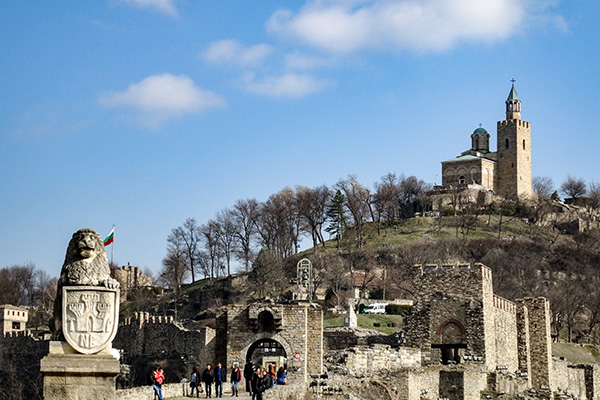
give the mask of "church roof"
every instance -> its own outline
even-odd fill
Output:
[[[479,127],[473,131],[473,134],[482,135],[488,135],[489,137],[489,134],[485,128]]]
[[[475,156],[468,154],[466,155],[462,155],[450,160],[444,161],[441,163],[454,162],[458,162],[475,160],[479,160],[482,158],[480,157]]]
[[[468,154],[469,151],[466,152],[452,159],[444,161],[442,161],[442,164],[447,163],[461,162],[477,160],[486,160],[494,162],[496,162],[495,155],[497,153],[493,152],[487,153],[482,155],[478,155]]]
[[[520,99],[519,99],[513,84],[510,92],[508,96],[507,101],[520,101]]]

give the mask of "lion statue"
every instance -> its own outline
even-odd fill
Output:
[[[98,233],[91,229],[82,229],[74,233],[69,243],[59,279],[57,285],[57,293],[54,306],[54,326],[55,338],[58,340],[64,340],[62,333],[62,286],[103,286],[111,289],[115,289],[119,287],[119,282],[110,276],[110,270],[103,241]]]

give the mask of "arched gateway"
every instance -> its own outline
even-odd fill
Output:
[[[322,309],[317,305],[309,303],[289,304],[290,305],[257,303],[246,306],[232,305],[226,307],[221,314],[217,316],[215,354],[218,360],[229,366],[236,362],[242,366],[248,361],[265,365],[270,362],[287,367],[289,381],[307,381],[307,373],[322,373],[323,349],[323,324]]]

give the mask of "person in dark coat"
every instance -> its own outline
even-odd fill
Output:
[[[253,392],[252,383],[251,381],[253,377],[254,373],[254,366],[252,362],[248,360],[244,367],[243,375],[245,379],[245,383],[246,391],[250,394],[254,393]]]
[[[233,368],[230,378],[230,379],[232,386],[232,396],[238,397],[238,387],[239,383],[241,380],[242,376],[241,371],[238,364],[236,363]]]
[[[215,395],[215,398],[220,397],[218,398],[222,398],[223,390],[223,384],[226,380],[226,373],[224,368],[223,368],[221,363],[217,363],[217,367],[214,371]]]
[[[191,389],[190,394],[192,398],[195,390],[196,390],[196,396],[199,397],[200,387],[200,375],[198,371],[196,366],[194,366],[192,372],[190,379],[190,385]]]
[[[207,398],[211,398],[212,389],[212,385],[214,381],[215,377],[214,376],[214,372],[211,368],[211,364],[207,364],[207,366],[202,375],[202,381],[205,385],[206,394]]]

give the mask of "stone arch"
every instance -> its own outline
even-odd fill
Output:
[[[285,353],[288,357],[294,354],[291,347],[287,341],[283,337],[279,335],[273,335],[267,332],[262,332],[252,336],[246,340],[241,348],[240,353],[247,359],[249,351],[253,345],[259,342],[269,340],[274,341],[281,345]]]
[[[463,344],[466,331],[463,324],[459,321],[455,319],[451,318],[443,322],[438,329],[437,333],[441,338],[441,344]]]
[[[477,178],[479,174],[479,172],[478,168],[474,167],[472,167],[469,172],[469,176],[472,183],[478,183],[477,180],[478,180]]]
[[[271,338],[263,338],[255,341],[250,345],[246,351],[244,359],[248,362],[249,361],[257,361],[256,353],[258,352],[261,357],[268,356],[279,356],[284,357],[286,360],[290,355],[288,351],[286,351],[285,346],[278,340]],[[265,348],[268,349],[265,355]]]

